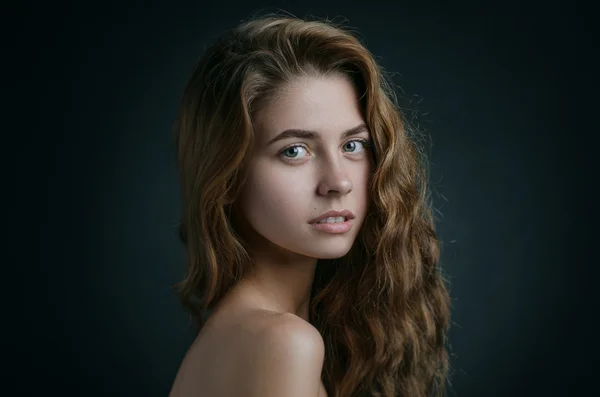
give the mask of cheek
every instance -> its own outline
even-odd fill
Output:
[[[365,163],[361,163],[352,168],[351,174],[352,176],[352,182],[354,187],[356,191],[362,192],[367,190],[370,179],[372,174],[372,170],[371,166]]]
[[[357,210],[361,210],[365,211],[368,205],[369,195],[368,191],[370,182],[372,177],[372,171],[371,167],[366,167],[362,166],[364,167],[357,168],[353,178],[354,194],[354,201],[357,206]]]
[[[261,167],[256,167],[249,173],[246,186],[243,192],[242,201],[246,216],[250,219],[264,218],[277,219],[285,218],[292,219],[294,214],[302,214],[302,209],[300,205],[309,203],[307,185],[311,181],[302,181],[302,176],[297,173],[287,172],[272,166],[265,166]]]

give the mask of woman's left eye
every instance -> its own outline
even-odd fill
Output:
[[[362,139],[357,139],[359,140],[354,140],[347,142],[344,146],[344,148],[348,148],[353,153],[357,153],[363,150],[368,146],[368,142],[367,141]],[[356,147],[357,149],[357,144],[360,149],[359,151],[355,151]]]

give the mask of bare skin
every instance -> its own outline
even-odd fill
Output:
[[[219,303],[184,358],[171,391],[171,397],[327,397],[321,378],[324,358],[324,342],[318,330],[308,322],[310,294],[318,258],[339,258],[349,251],[366,216],[368,179],[371,171],[371,163],[364,143],[370,139],[358,102],[355,90],[351,83],[342,77],[302,78],[283,87],[280,96],[257,112],[255,123],[256,141],[247,179],[236,207],[242,215],[238,231],[248,243],[256,266]],[[326,233],[315,228],[310,222],[328,210],[345,210],[353,212],[352,229],[343,233]],[[312,130],[313,135],[291,136],[277,140],[281,133],[290,129]]]
[[[260,309],[262,298],[251,288],[240,281],[215,310],[192,345],[183,361],[169,397],[197,396],[202,397],[328,397],[321,379],[324,356],[324,345],[320,334],[312,325],[293,314]]]

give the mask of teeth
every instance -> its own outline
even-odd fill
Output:
[[[329,218],[325,218],[320,221],[316,222],[319,223],[340,223],[346,221],[346,218],[344,217],[327,217]]]

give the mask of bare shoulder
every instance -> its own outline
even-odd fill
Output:
[[[240,396],[249,397],[282,397],[317,397],[322,389],[321,378],[325,349],[322,337],[314,326],[294,314],[273,312],[261,310],[251,310],[242,315],[240,312],[214,319],[198,337],[182,362],[169,397],[189,396],[208,397]]]
[[[244,396],[278,397],[282,396],[291,397],[303,397],[318,396],[321,384],[321,374],[323,365],[325,348],[323,340],[317,329],[309,323],[292,314],[284,313],[271,317],[267,322],[263,322],[258,331],[245,340],[246,353],[239,357],[244,361],[245,371],[239,373],[240,378],[238,383]]]

